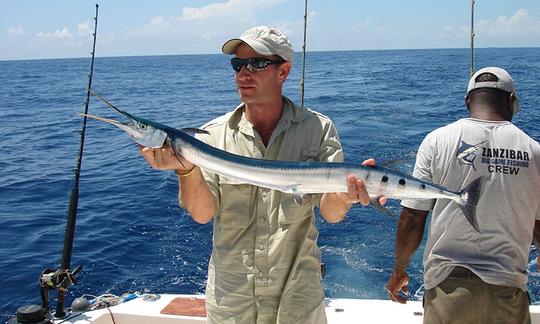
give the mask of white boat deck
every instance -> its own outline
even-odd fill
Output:
[[[198,295],[185,295],[163,294],[160,299],[153,301],[147,301],[140,297],[109,308],[81,313],[74,313],[64,319],[55,321],[55,323],[63,323],[84,324],[88,323],[103,324],[144,324],[148,323],[163,324],[197,324],[206,323],[206,317],[163,314],[162,310],[174,300],[178,298],[191,300],[202,305],[204,301],[204,296]],[[382,323],[421,324],[423,311],[421,302],[413,301],[403,305],[387,300],[347,299],[325,299],[328,324],[377,323]],[[540,324],[540,305],[530,306],[533,324]]]

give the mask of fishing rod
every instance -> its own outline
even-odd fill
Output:
[[[303,48],[302,55],[302,66],[301,85],[300,83],[301,91],[301,104],[302,108],[304,105],[304,101],[305,73],[305,65],[306,49],[306,45],[307,17],[307,0],[305,0],[304,22],[303,39],[303,45],[302,50]]]
[[[40,291],[42,302],[42,306],[34,305],[26,305],[18,308],[15,316],[8,321],[9,324],[22,323],[47,324],[53,323],[53,315],[50,311],[49,300],[49,294],[50,290],[57,290],[57,303],[54,318],[64,318],[67,316],[64,306],[65,297],[67,294],[68,287],[76,283],[78,275],[83,267],[77,266],[74,270],[70,270],[72,252],[77,212],[79,192],[79,183],[82,161],[87,120],[86,115],[83,122],[80,132],[80,141],[78,155],[74,172],[73,184],[68,208],[63,250],[60,269],[46,269],[41,273],[40,280]],[[99,5],[95,4],[95,10],[93,40],[86,98],[84,103],[85,116],[88,111],[92,82],[97,32],[98,14]]]
[[[471,58],[470,75],[472,77],[475,71],[474,70],[474,40],[475,36],[474,29],[474,10],[475,0],[471,0],[471,17],[470,38],[470,50],[471,50],[470,54]]]
[[[57,284],[65,287],[58,289],[55,317],[60,318],[65,317],[64,304],[64,300],[68,286],[75,283],[75,276],[82,270],[81,266],[76,267],[73,272],[69,271],[71,260],[77,214],[79,191],[79,181],[80,177],[87,122],[87,116],[84,117],[80,134],[80,139],[78,156],[74,173],[73,187],[70,198],[65,235],[64,236],[64,244],[61,265],[59,270],[60,276],[64,275]],[[94,62],[95,58],[95,48],[97,36],[98,16],[99,5],[95,3],[94,31],[93,34],[93,42],[91,54],[91,59],[88,77],[88,83],[86,96],[84,104],[84,113],[87,114],[88,110],[92,83]]]
[[[62,269],[69,269],[71,261],[74,234],[74,230],[77,212],[79,188],[79,183],[84,145],[87,120],[86,115],[83,120],[82,128],[80,132],[80,139],[78,156],[74,173],[74,182],[71,194],[68,212],[68,220],[66,228],[61,266]],[[95,23],[93,37],[93,44],[91,56],[90,70],[88,76],[88,81],[87,92],[84,104],[84,113],[87,114],[88,112],[89,103],[91,92],[95,54],[95,48],[97,32],[98,4],[96,4],[96,11],[94,19]]]

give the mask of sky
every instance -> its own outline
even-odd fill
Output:
[[[296,51],[302,51],[304,18],[304,0],[154,0],[150,1],[118,0],[0,0],[0,60],[89,57],[92,46],[92,34],[94,26],[95,4],[99,4],[98,30],[96,52],[97,57],[220,53],[223,42],[230,38],[237,37],[248,28],[258,25],[275,26],[288,36]],[[308,0],[307,51],[446,48],[466,48],[470,46],[470,0]],[[540,47],[540,0],[475,0],[475,47]]]

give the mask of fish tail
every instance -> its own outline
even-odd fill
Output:
[[[461,190],[460,194],[460,198],[458,203],[467,220],[474,229],[478,232],[480,232],[476,216],[476,210],[477,204],[479,200],[482,187],[485,180],[484,176],[475,179],[471,183]]]

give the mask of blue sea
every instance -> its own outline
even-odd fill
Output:
[[[0,315],[12,314],[21,304],[40,303],[38,279],[42,270],[60,266],[67,210],[78,146],[82,119],[77,113],[83,112],[90,58],[44,60],[0,61],[0,238]],[[78,283],[69,290],[67,305],[79,295],[133,292],[204,294],[207,266],[211,248],[212,224],[198,225],[177,205],[177,178],[173,173],[152,170],[138,153],[138,147],[121,130],[104,123],[89,120],[82,164],[79,207],[71,267],[84,266]],[[418,145],[429,131],[468,115],[463,99],[469,75],[469,50],[465,49],[307,52],[305,105],[333,118],[341,137],[347,161],[356,162],[372,157],[380,162],[402,160],[392,167],[411,174]],[[196,127],[234,108],[239,101],[227,55],[207,55],[95,58],[93,89],[119,107],[136,115],[177,127]],[[320,230],[319,242],[326,267],[324,286],[327,297],[386,299],[385,284],[392,270],[398,202],[389,204],[396,217],[387,217],[368,207],[354,206],[342,223],[330,224],[317,217],[316,224]],[[475,67],[495,65],[508,69],[516,81],[522,109],[513,122],[536,140],[540,140],[540,48],[476,49]],[[284,93],[296,102],[300,102],[301,58],[299,54],[286,85]],[[412,300],[422,284],[422,245],[410,264]],[[534,303],[540,303],[540,278],[533,248],[529,262],[531,296]],[[88,113],[108,117],[117,116],[92,97]]]

